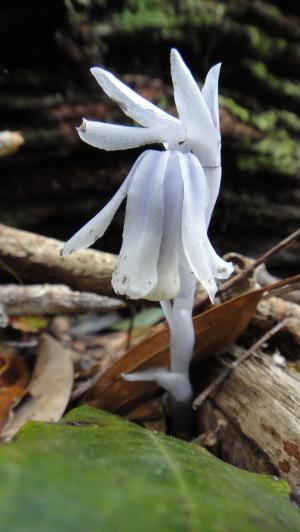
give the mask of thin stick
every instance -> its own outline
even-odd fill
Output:
[[[264,287],[264,293],[263,298],[268,297],[274,292],[281,288],[289,286],[299,282],[300,280],[300,274],[296,274],[296,275],[289,277],[285,279],[279,280]]]
[[[219,287],[218,294],[228,289],[234,284],[249,275],[261,264],[266,262],[270,258],[283,249],[288,247],[296,240],[300,237],[300,228],[293,233],[272,247],[261,255],[248,267],[242,272],[238,274],[224,283]]]
[[[261,255],[249,266],[243,271],[235,275],[231,278],[219,286],[217,293],[219,295],[230,288],[237,283],[253,273],[254,270],[261,264],[266,262],[270,258],[280,251],[288,247],[295,241],[300,237],[300,228],[282,240]],[[209,298],[207,295],[203,300],[198,303],[194,308],[194,313],[196,313],[205,305],[209,302]]]
[[[247,350],[243,354],[243,355],[236,360],[228,367],[223,370],[203,392],[201,392],[193,402],[193,409],[195,410],[200,407],[203,403],[220,385],[230,374],[236,368],[249,357],[266,342],[274,335],[287,325],[290,318],[285,318],[268,331],[259,339]]]
[[[24,286],[24,283],[21,278],[14,269],[9,266],[5,263],[5,261],[0,258],[0,266],[10,274],[17,282],[20,286]]]

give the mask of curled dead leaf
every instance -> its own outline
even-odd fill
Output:
[[[152,395],[159,387],[153,382],[127,382],[122,379],[121,374],[136,371],[141,371],[156,367],[169,367],[169,348],[170,332],[166,325],[161,331],[147,338],[138,345],[131,349],[105,372],[88,392],[84,396],[83,402],[93,406],[122,414],[126,414],[143,400]],[[211,356],[231,342],[235,341],[246,329],[255,311],[265,289],[259,289],[242,295],[212,308],[193,319],[196,336],[195,349],[193,361],[193,366],[201,359]]]
[[[0,431],[6,423],[10,409],[15,405],[15,404],[25,393],[29,380],[29,372],[25,361],[20,357],[9,354],[2,354],[0,357]]]
[[[40,338],[37,361],[34,370],[31,381],[28,388],[28,394],[11,415],[9,420],[2,431],[2,437],[6,440],[11,439],[16,432],[29,420],[57,422],[60,419],[66,408],[71,394],[74,376],[72,358],[72,352],[62,347],[60,343],[47,334],[42,334]]]

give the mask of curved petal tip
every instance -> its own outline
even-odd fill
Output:
[[[100,69],[101,72],[102,68],[100,67],[93,66],[95,67],[91,67],[90,70],[91,73],[93,73],[91,74],[95,76],[96,74]]]
[[[77,127],[76,126],[76,130],[77,130],[79,134],[85,132],[87,128],[85,119],[83,117],[81,125]]]
[[[172,60],[173,59],[180,57],[181,59],[181,56],[179,52],[176,48],[172,48],[170,52],[170,56]]]

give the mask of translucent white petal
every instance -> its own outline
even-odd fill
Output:
[[[187,133],[187,141],[189,148],[197,154],[203,166],[210,166],[219,164],[220,159],[219,148],[217,131],[214,125],[210,112],[203,96],[198,86],[191,73],[183,61],[177,50],[172,49],[171,54],[171,71],[174,88],[174,95],[179,117],[183,124]]]
[[[179,120],[160,109],[153,104],[142,97],[119,80],[112,74],[101,68],[95,67],[91,69],[91,71],[97,81],[108,96],[120,106],[125,114],[140,124],[146,127],[159,126],[166,125],[175,126],[180,124]]]
[[[130,182],[136,170],[145,156],[145,152],[139,157],[128,175],[116,193],[106,206],[68,240],[61,251],[61,255],[64,256],[70,254],[76,250],[85,248],[91,245],[104,234],[111,222],[117,210],[126,196]]]
[[[152,143],[177,142],[182,141],[183,135],[180,126],[178,128],[171,126],[146,128],[140,127],[123,126],[88,120],[84,119],[81,125],[77,130],[81,139],[92,146],[108,151],[123,150],[137,147]]]
[[[213,302],[217,287],[214,279],[213,270],[211,264],[206,225],[205,213],[208,202],[208,191],[204,172],[198,160],[193,154],[187,153],[188,154],[180,153],[180,163],[184,186],[184,194],[182,224],[182,237],[184,253],[189,264],[196,277],[203,285],[207,291],[212,302]]]
[[[164,180],[164,212],[163,231],[159,255],[158,266],[158,278],[157,283],[152,291],[148,294],[147,299],[159,300],[170,299],[174,298],[178,294],[180,287],[180,283],[178,267],[179,259],[179,243],[181,240],[181,223],[183,195],[183,186],[180,168],[177,153],[173,151],[170,154]]]
[[[226,261],[219,256],[214,249],[210,241],[208,239],[208,247],[210,256],[210,260],[212,267],[213,274],[216,279],[228,279],[233,272],[234,271],[234,267],[232,263]]]
[[[129,187],[123,236],[123,241],[116,270],[113,275],[112,282],[115,291],[120,294],[125,294],[134,299],[143,298],[152,290],[157,281],[157,265],[162,234],[164,205],[163,200],[163,183],[170,153],[149,150],[137,168]]]
[[[202,89],[202,94],[205,101],[209,110],[214,124],[220,132],[219,112],[218,97],[218,83],[221,64],[222,63],[218,63],[210,69],[206,77],[205,82]]]
[[[209,199],[208,204],[206,210],[206,224],[208,229],[210,222],[213,210],[216,203],[220,188],[222,169],[221,165],[214,167],[209,167],[203,168],[205,174],[206,180],[207,185],[209,190]]]
[[[188,374],[170,372],[163,368],[155,368],[157,369],[146,370],[144,371],[121,375],[123,379],[130,382],[141,381],[154,381],[168,392],[179,402],[185,402],[190,400],[193,394]]]

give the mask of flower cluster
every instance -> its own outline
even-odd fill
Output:
[[[91,245],[104,234],[121,203],[127,195],[127,203],[122,246],[112,281],[114,290],[133,299],[143,298],[165,301],[175,298],[180,292],[182,281],[182,272],[191,272],[195,279],[201,281],[213,302],[217,287],[215,279],[228,278],[232,271],[232,266],[217,255],[210,242],[207,233],[211,216],[219,191],[221,175],[220,149],[221,145],[218,104],[218,81],[220,64],[211,68],[201,91],[177,50],[173,49],[171,53],[171,71],[174,89],[174,95],[179,119],[170,115],[143,98],[102,68],[91,68],[92,73],[107,95],[120,105],[125,114],[139,123],[142,127],[122,126],[84,120],[78,130],[81,139],[91,145],[104,150],[122,150],[155,143],[163,143],[165,150],[147,150],[138,158],[129,174],[111,201],[67,242],[62,251],[63,255]]]

